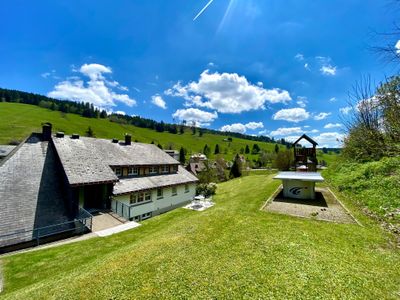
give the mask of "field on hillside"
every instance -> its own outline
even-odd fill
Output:
[[[217,135],[205,133],[202,137],[195,135],[188,131],[183,134],[173,134],[166,132],[161,133],[149,129],[136,127],[131,125],[123,125],[111,122],[106,119],[85,118],[74,114],[65,114],[58,111],[53,111],[32,105],[13,103],[0,102],[0,144],[7,144],[11,141],[15,140],[20,141],[32,132],[41,132],[41,124],[44,122],[49,122],[53,124],[53,131],[63,131],[67,134],[77,133],[84,136],[89,126],[92,128],[96,137],[112,139],[113,138],[123,139],[126,132],[132,135],[132,141],[138,140],[139,142],[160,144],[166,149],[169,145],[174,149],[179,150],[181,146],[189,150],[188,157],[191,153],[202,152],[206,143],[211,148],[211,158],[214,157],[215,144],[219,144],[221,155],[226,159],[232,160],[234,155],[247,145],[251,148],[256,142],[262,150],[274,151],[275,145],[271,143],[257,142],[233,137],[233,141],[229,142],[223,141],[228,136]],[[337,155],[325,155],[324,159],[329,162],[335,159]],[[251,160],[259,158],[255,155],[247,154],[246,157]],[[283,149],[286,147],[278,145]]]
[[[140,142],[149,143],[153,141],[156,145],[159,143],[165,148],[172,145],[172,148],[179,150],[181,146],[193,153],[198,152],[202,152],[206,143],[211,149],[211,158],[214,154],[215,145],[219,144],[221,155],[228,159],[232,159],[232,157],[248,144],[251,150],[253,143],[257,143],[263,150],[273,151],[275,144],[259,142],[235,138],[230,142],[223,141],[228,136],[217,135],[205,133],[202,137],[193,134],[189,130],[182,134],[173,134],[166,132],[161,133],[145,128],[141,128],[130,125],[117,124],[105,119],[86,118],[73,114],[64,114],[58,111],[53,111],[36,106],[24,104],[10,103],[0,103],[0,144],[7,144],[12,140],[21,140],[33,131],[40,132],[42,122],[49,122],[53,124],[53,131],[63,131],[67,134],[78,133],[84,135],[89,126],[92,128],[96,137],[112,139],[113,138],[123,139],[126,132],[132,135],[132,141],[137,140]],[[257,158],[257,155],[247,155],[250,159]],[[280,145],[283,150],[284,147]]]
[[[314,299],[318,298],[337,299],[394,299],[400,296],[400,251],[390,245],[390,236],[375,223],[366,217],[344,198],[340,198],[364,226],[352,224],[341,224],[298,218],[260,211],[260,207],[280,183],[272,179],[272,174],[246,177],[219,184],[214,207],[202,212],[178,209],[143,222],[141,227],[105,238],[97,238],[63,246],[1,258],[5,277],[4,299],[101,299],[156,298],[177,299],[200,298],[232,299],[243,298]]]

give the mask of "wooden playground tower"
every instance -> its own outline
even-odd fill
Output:
[[[295,168],[300,171],[315,172],[317,167],[316,146],[319,144],[304,133],[302,136],[293,143],[294,152]],[[311,143],[313,147],[307,148],[303,147],[298,143],[303,139],[304,139]]]

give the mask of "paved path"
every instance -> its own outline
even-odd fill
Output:
[[[136,222],[132,221],[124,224],[120,225],[107,229],[95,232],[95,234],[101,237],[109,236],[110,235],[128,230],[142,225]]]

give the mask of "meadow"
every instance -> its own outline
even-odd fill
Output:
[[[363,214],[353,203],[336,190],[337,194],[363,226],[355,224],[340,224],[280,215],[259,210],[266,200],[281,183],[272,179],[273,175],[259,175],[240,178],[219,184],[217,193],[214,197],[215,206],[203,212],[178,209],[142,222],[141,227],[104,238],[96,238],[71,244],[1,258],[5,279],[5,290],[1,296],[5,299],[160,299],[216,298],[221,299],[251,298],[302,299],[330,298],[351,299],[398,299],[400,291],[400,250],[391,244],[393,237],[372,220]]]

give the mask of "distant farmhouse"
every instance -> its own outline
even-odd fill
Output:
[[[64,232],[73,232],[76,225],[81,223],[90,229],[91,213],[103,210],[110,210],[126,220],[140,221],[181,206],[193,199],[198,179],[184,168],[168,153],[151,144],[131,143],[131,136],[126,135],[124,141],[90,138],[77,135],[65,136],[62,132],[52,136],[50,123],[45,123],[42,134],[32,134],[29,138],[14,149],[3,149],[11,151],[0,163],[0,248],[14,244],[26,242]]]

